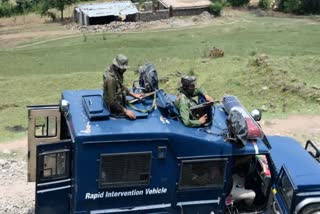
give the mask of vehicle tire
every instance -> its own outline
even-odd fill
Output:
[[[311,204],[304,207],[300,213],[301,214],[320,214],[320,203],[315,203],[317,204]]]

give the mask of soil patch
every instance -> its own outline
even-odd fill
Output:
[[[5,129],[11,132],[23,132],[27,130],[28,129],[20,125],[16,125],[14,126],[6,126]]]
[[[265,120],[261,123],[266,134],[270,135],[274,135],[289,136],[297,139],[304,145],[307,140],[314,140],[320,149],[320,115],[303,115],[305,116],[294,115],[289,117],[285,119],[275,119]]]
[[[0,110],[2,110],[13,107],[13,108],[18,107],[20,106],[16,104],[12,104],[10,105],[2,105],[0,106]],[[1,80],[1,79],[0,78],[0,80]]]

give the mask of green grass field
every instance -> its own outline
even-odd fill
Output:
[[[226,19],[219,19],[208,26],[170,30],[164,30],[156,32],[91,34],[42,43],[37,45],[30,45],[23,48],[0,49],[0,92],[2,96],[0,100],[0,142],[26,135],[26,131],[17,133],[6,130],[10,127],[17,125],[27,126],[27,105],[38,104],[54,104],[59,102],[61,91],[70,89],[101,88],[103,70],[116,54],[121,53],[126,54],[129,58],[130,69],[126,73],[126,81],[128,85],[139,76],[133,71],[144,62],[151,62],[155,64],[160,77],[168,77],[169,81],[160,84],[162,88],[171,93],[175,93],[179,80],[176,72],[198,75],[198,84],[203,86],[215,99],[219,99],[225,94],[233,94],[239,97],[248,110],[255,108],[265,109],[265,117],[281,117],[290,114],[320,114],[318,98],[320,85],[320,20],[306,17],[293,18],[258,17],[250,13],[241,13],[241,15]],[[223,49],[226,57],[215,59],[211,59],[204,57],[212,46]],[[266,65],[259,66],[253,65],[254,54],[264,53],[269,57]]]

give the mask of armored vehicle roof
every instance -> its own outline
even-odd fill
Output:
[[[172,147],[181,148],[175,151],[182,151],[176,156],[197,156],[237,155],[258,154],[270,152],[265,144],[259,139],[253,142],[248,142],[245,147],[240,147],[236,144],[225,141],[224,136],[226,132],[226,114],[222,106],[218,105],[213,108],[214,115],[212,125],[200,128],[190,128],[185,126],[178,120],[169,117],[165,118],[158,109],[156,109],[144,117],[133,120],[129,120],[125,118],[112,117],[96,120],[90,119],[85,107],[84,97],[96,96],[100,97],[102,94],[102,90],[70,90],[62,92],[62,99],[69,101],[69,108],[67,120],[74,143],[97,143],[141,141],[152,141],[159,140],[168,141]],[[104,104],[102,104],[104,112],[108,112]],[[173,95],[169,95],[171,100],[175,99]],[[104,102],[99,97],[97,102]]]
[[[295,185],[302,191],[306,188],[315,188],[319,189],[320,173],[320,166],[318,162],[308,154],[302,146],[294,139],[287,137],[273,136],[268,138],[270,143],[272,147],[271,151],[271,155],[279,174],[280,168],[284,165],[289,172],[289,175]],[[299,162],[293,160],[297,160],[297,157],[299,157]]]

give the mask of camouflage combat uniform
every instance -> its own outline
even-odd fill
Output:
[[[103,76],[103,97],[105,102],[109,108],[110,112],[114,114],[122,114],[124,108],[126,104],[126,97],[129,93],[129,92],[128,88],[124,85],[123,84],[124,79],[123,74],[120,74],[116,71],[115,70],[114,65],[109,66],[111,67],[107,67]]]
[[[198,104],[193,98],[193,97],[206,94],[206,92],[204,89],[200,88],[196,88],[192,95],[193,96],[188,96],[186,92],[181,88],[178,88],[179,92],[176,98],[175,103],[176,108],[178,109],[180,113],[180,117],[182,121],[186,126],[191,127],[200,127],[201,125],[200,121],[197,119],[192,117],[190,113],[190,108]]]

